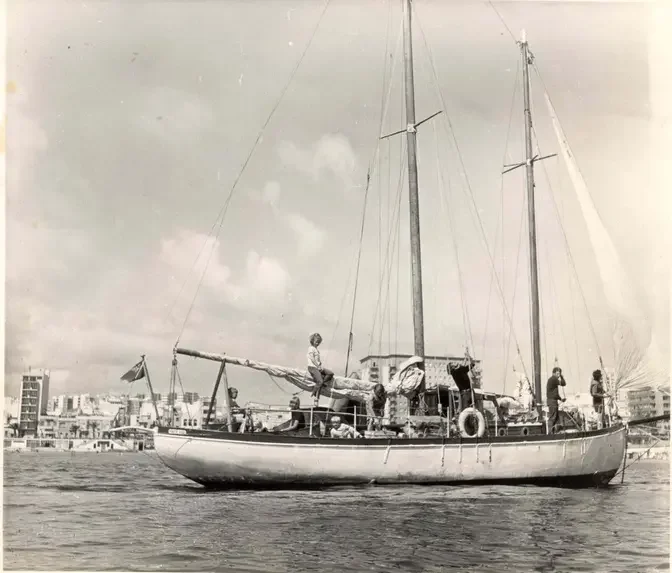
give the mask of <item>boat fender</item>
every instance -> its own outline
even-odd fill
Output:
[[[486,426],[485,419],[482,413],[472,406],[462,411],[458,419],[458,426],[461,436],[467,438],[481,437],[485,434]],[[466,421],[470,418],[476,419],[477,429],[475,434],[470,434],[466,429]]]
[[[521,434],[524,436],[528,436],[529,434],[529,428],[525,427],[524,426],[521,430]]]
[[[500,427],[498,430],[498,435],[501,437],[506,436],[508,433],[507,428],[503,427]]]

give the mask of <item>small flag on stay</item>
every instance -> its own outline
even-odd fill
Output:
[[[140,361],[121,377],[121,381],[122,380],[129,382],[133,382],[142,378],[145,377],[145,372],[144,361]]]

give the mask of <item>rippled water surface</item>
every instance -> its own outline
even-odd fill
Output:
[[[629,571],[669,570],[669,463],[642,461],[626,471],[625,483],[602,490],[572,490],[532,487],[361,487],[302,492],[210,492],[164,468],[153,453],[118,454],[12,453],[5,455],[4,518],[4,568],[50,570],[171,570],[283,572],[288,571],[420,571],[507,571]]]

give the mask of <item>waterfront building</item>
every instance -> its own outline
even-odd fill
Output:
[[[37,432],[40,416],[46,415],[49,398],[49,393],[50,371],[43,369],[30,369],[22,375],[20,395],[19,420],[19,431],[20,435],[36,436]]]
[[[664,415],[669,419],[657,422],[656,427],[651,433],[655,436],[665,439],[669,439],[670,433],[670,396],[669,387],[654,388],[650,386],[646,386],[635,390],[628,391],[627,396],[628,408],[632,419],[641,419],[649,417]]]

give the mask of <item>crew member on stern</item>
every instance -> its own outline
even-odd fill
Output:
[[[316,384],[314,389],[311,395],[315,397],[315,404],[319,401],[322,386],[333,379],[334,373],[322,366],[320,354],[318,348],[322,341],[322,336],[318,333],[314,333],[309,338],[310,346],[307,355],[307,369]]]
[[[601,370],[595,370],[593,373],[590,388],[590,393],[592,397],[594,410],[598,415],[599,423],[599,428],[604,427],[604,404],[605,392],[603,383]]]
[[[553,433],[555,425],[557,424],[559,417],[559,412],[558,407],[560,401],[564,402],[565,398],[560,398],[559,386],[566,386],[566,382],[562,374],[561,368],[555,367],[552,372],[552,376],[548,379],[546,392],[547,398],[547,404],[549,409],[548,420],[548,432]]]

